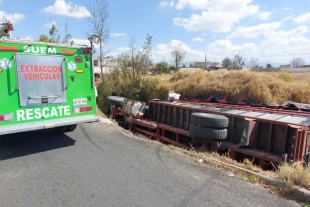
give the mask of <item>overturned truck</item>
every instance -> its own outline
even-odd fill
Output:
[[[284,162],[310,164],[310,138],[309,133],[310,119],[310,111],[308,106],[303,104],[291,103],[281,106],[269,106],[260,107],[248,105],[215,103],[206,102],[174,101],[172,102],[155,99],[150,101],[148,107],[144,102],[126,99],[122,97],[111,96],[108,98],[111,105],[111,110],[112,118],[116,120],[124,128],[139,132],[162,142],[167,143],[188,149],[194,148],[199,151],[206,151],[222,153],[226,153],[233,159],[240,161],[246,158],[253,160],[255,164],[259,165],[265,169],[269,169],[273,166],[269,163],[278,164]]]

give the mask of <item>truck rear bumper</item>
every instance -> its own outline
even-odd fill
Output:
[[[68,118],[65,118],[52,120],[48,120],[44,121],[27,123],[21,124],[17,124],[5,126],[0,126],[0,135],[10,134],[15,133],[38,130],[52,128],[69,125],[76,124],[84,123],[95,122],[99,121],[99,118],[94,115],[90,115],[86,116]]]

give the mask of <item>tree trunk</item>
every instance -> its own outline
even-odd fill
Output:
[[[103,77],[103,65],[101,64],[103,64],[102,49],[102,43],[100,40],[100,51],[99,58],[101,73],[101,77]]]

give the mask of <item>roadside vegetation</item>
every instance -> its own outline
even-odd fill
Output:
[[[273,102],[277,104],[281,104],[287,101],[291,101],[303,103],[310,103],[310,87],[308,78],[299,78],[302,76],[286,73],[267,73],[247,71],[238,70],[226,71],[205,72],[204,69],[193,73],[185,72],[179,72],[173,75],[170,79],[170,88],[179,93],[184,97],[187,96],[195,96],[213,94],[220,94],[240,100],[256,101],[261,102]],[[303,75],[307,77],[310,75],[305,72]]]
[[[195,97],[196,96],[214,94],[220,94],[240,100],[263,102],[272,102],[276,104],[282,104],[288,101],[303,103],[310,103],[310,73],[291,73],[267,72],[265,73],[261,72],[245,71],[239,70],[206,72],[201,70],[195,72],[183,71],[176,72],[172,74],[165,74],[149,75],[145,72],[134,78],[134,72],[130,70],[117,70],[113,69],[110,74],[104,74],[104,83],[99,90],[104,91],[104,98],[110,95],[119,95],[131,99],[135,99],[147,102],[152,99],[157,98],[167,101],[168,91],[173,90],[177,93],[181,94],[181,99],[187,96]],[[126,61],[126,57],[123,57],[122,62]]]
[[[234,175],[250,182],[273,191],[277,191],[279,194],[290,196],[296,189],[296,187],[302,187],[310,190],[310,167],[305,168],[302,164],[295,164],[293,165],[283,164],[279,166],[274,166],[274,171],[264,171],[259,167],[253,164],[252,160],[246,159],[242,162],[238,162],[230,158],[226,155],[220,155],[216,153],[212,153],[198,152],[194,150],[188,150],[180,148],[170,145],[170,148],[177,151],[185,154],[192,157],[198,162],[202,164],[206,164],[213,167],[217,169],[225,170]],[[270,178],[279,181],[276,186],[271,186],[266,183],[262,176]],[[309,200],[310,203],[310,197]]]

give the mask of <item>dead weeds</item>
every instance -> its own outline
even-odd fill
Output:
[[[232,159],[227,156],[222,156],[217,153],[199,152],[192,150],[188,150],[180,148],[174,146],[170,146],[171,149],[176,150],[194,158],[198,162],[214,167],[215,169],[224,170],[232,173],[236,176],[242,179],[250,182],[256,185],[270,190],[275,191],[283,195],[290,195],[296,190],[296,186],[302,187],[310,190],[310,168],[304,168],[301,164],[291,165],[285,164],[281,165],[274,171],[264,171],[259,167],[253,164],[252,160],[246,159],[242,163]],[[262,176],[265,177],[280,181],[277,186],[268,186],[264,179],[262,179]]]
[[[152,79],[156,79],[159,86],[167,88],[165,91],[173,90],[181,95],[181,98],[187,96],[195,96],[213,94],[221,94],[241,100],[245,100],[271,102],[282,104],[287,101],[291,101],[305,103],[310,103],[310,73],[282,73],[243,71],[223,71],[207,72],[204,70],[199,70],[195,72],[181,71],[169,76],[153,76]]]

